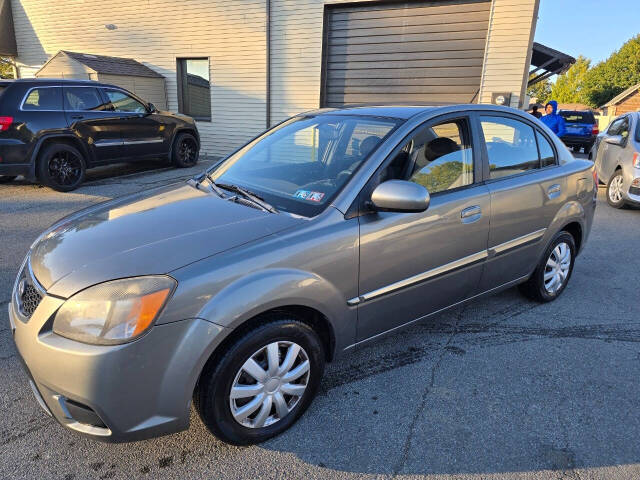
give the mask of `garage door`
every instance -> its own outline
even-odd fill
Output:
[[[445,102],[468,103],[476,96],[480,84],[491,2],[474,0],[458,1],[421,1],[380,3],[352,6],[328,6],[326,14],[321,103],[325,106],[337,106],[354,103],[425,102]]]

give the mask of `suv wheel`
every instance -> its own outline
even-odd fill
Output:
[[[607,185],[607,189],[606,193],[608,203],[613,207],[618,209],[624,207],[625,201],[622,195],[623,191],[623,185],[624,181],[623,177],[622,170],[619,169],[614,172]]]
[[[66,192],[76,189],[82,183],[84,179],[86,168],[85,160],[79,150],[68,144],[61,143],[59,144],[52,144],[46,147],[39,157],[38,166],[38,177],[42,183],[57,191]]]
[[[181,133],[176,138],[172,152],[172,162],[176,167],[183,168],[192,167],[198,162],[199,152],[198,142],[193,135],[186,133]]]
[[[563,292],[567,285],[572,273],[576,251],[575,242],[573,236],[569,233],[565,231],[561,231],[554,238],[546,250],[540,262],[531,277],[519,287],[521,292],[530,299],[543,303],[549,302],[554,300]]]
[[[208,429],[221,440],[238,445],[247,445],[261,442],[281,433],[293,425],[308,407],[316,394],[324,371],[324,349],[318,336],[311,327],[295,319],[285,316],[249,332],[236,341],[216,362],[210,361],[203,372],[194,396],[194,403],[199,414]]]
[[[0,184],[4,183],[8,183],[14,180],[18,176],[4,175],[0,175]]]

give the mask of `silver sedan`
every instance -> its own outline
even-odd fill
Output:
[[[621,208],[627,205],[633,205],[640,206],[640,112],[633,112],[621,116],[613,120],[607,129],[598,136],[592,152],[598,176],[602,182],[607,184],[607,201],[613,208]]]

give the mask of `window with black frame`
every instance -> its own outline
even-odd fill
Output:
[[[209,58],[183,58],[177,60],[178,100],[179,112],[190,116],[197,120],[204,121],[211,121],[211,95],[210,91]]]

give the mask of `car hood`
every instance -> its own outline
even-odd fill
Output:
[[[111,279],[150,274],[163,274],[199,260],[276,233],[304,221],[284,213],[273,214],[222,199],[216,195],[200,190],[189,184],[177,184],[103,203],[74,214],[53,225],[32,246],[30,260],[32,272],[49,294],[67,297],[88,286]]]

